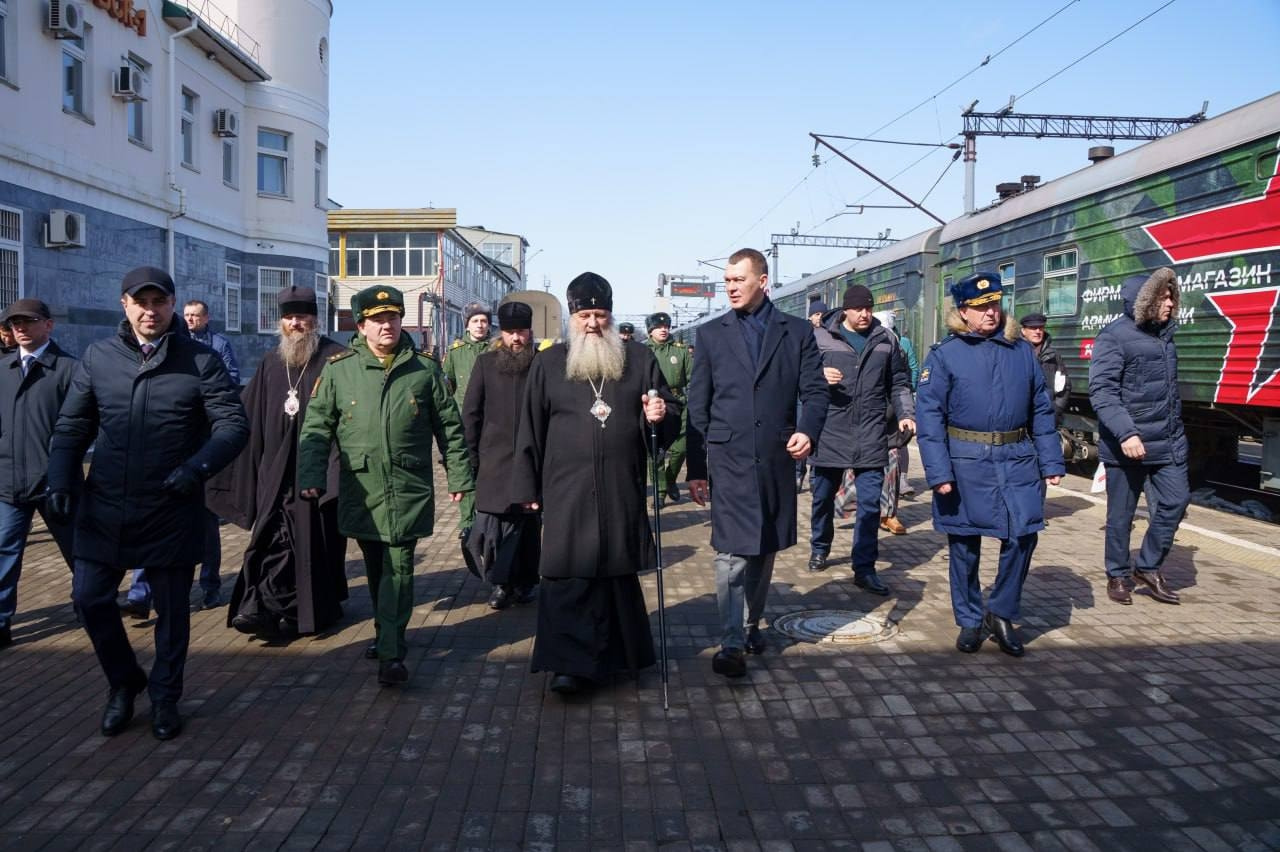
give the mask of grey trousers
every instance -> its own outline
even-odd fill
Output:
[[[722,630],[721,647],[743,649],[745,644],[744,614],[747,626],[757,626],[763,615],[774,565],[775,553],[747,556],[717,552],[714,560],[717,600]]]

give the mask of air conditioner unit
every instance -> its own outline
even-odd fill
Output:
[[[134,66],[126,63],[120,66],[118,70],[113,73],[113,96],[126,101],[146,101],[149,96],[149,88],[146,76]]]
[[[212,124],[214,134],[221,137],[238,137],[238,115],[230,109],[215,109]]]
[[[49,215],[49,220],[46,226],[44,244],[46,248],[85,247],[85,216],[79,213],[58,209],[51,209]]]
[[[79,38],[83,36],[83,14],[79,5],[65,0],[49,0],[46,27],[55,38],[62,39]]]

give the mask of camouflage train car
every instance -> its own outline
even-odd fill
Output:
[[[1074,391],[1066,426],[1072,431],[1079,457],[1087,457],[1096,443],[1096,423],[1085,392],[1092,344],[1098,331],[1123,311],[1119,285],[1128,276],[1168,265],[1177,272],[1181,294],[1177,335],[1180,389],[1192,447],[1192,480],[1203,479],[1206,472],[1224,476],[1238,460],[1261,471],[1251,486],[1280,491],[1280,174],[1276,166],[1280,139],[1280,93],[1113,157],[947,224],[938,236],[938,301],[953,281],[979,270],[995,270],[1013,284],[1015,313],[1042,311],[1072,377]]]
[[[1123,311],[1119,287],[1126,276],[1169,265],[1177,272],[1181,293],[1177,336],[1181,397],[1192,445],[1192,481],[1212,476],[1280,493],[1280,97],[1278,93],[1097,163],[981,210],[773,290],[774,303],[791,314],[804,315],[812,298],[837,307],[848,284],[861,283],[872,289],[878,309],[894,310],[898,326],[922,349],[942,336],[950,284],[978,270],[997,270],[1013,294],[1006,304],[1017,316],[1043,311],[1073,381],[1073,395],[1065,424],[1076,461],[1095,458],[1097,424],[1086,393],[1091,346],[1098,331]],[[696,325],[677,331],[691,338]]]

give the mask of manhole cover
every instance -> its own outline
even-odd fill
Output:
[[[774,620],[772,628],[799,641],[814,643],[855,644],[881,642],[898,634],[897,624],[887,620],[883,612],[867,613],[843,610],[824,609],[791,613]]]

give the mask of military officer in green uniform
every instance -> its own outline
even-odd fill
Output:
[[[487,306],[479,302],[472,302],[464,307],[465,330],[462,338],[455,340],[446,353],[444,361],[444,374],[457,407],[461,411],[472,371],[479,356],[490,348],[493,342],[491,335],[492,314]],[[473,526],[475,511],[475,492],[467,492],[459,505],[460,518],[459,537],[465,540],[468,529]]]
[[[368,583],[375,610],[376,640],[365,656],[379,659],[379,682],[385,686],[407,681],[405,631],[413,609],[413,562],[417,540],[433,533],[434,511],[432,439],[446,460],[449,494],[455,503],[474,488],[460,415],[438,364],[430,356],[416,351],[411,337],[402,331],[403,293],[389,286],[375,286],[357,293],[351,300],[358,331],[349,350],[331,357],[317,380],[299,437],[298,488],[303,498],[318,499],[332,485],[326,481],[331,448],[336,443],[339,461],[338,492],[338,522],[341,535],[357,540],[365,560]]]
[[[687,386],[692,370],[692,354],[685,344],[671,339],[671,316],[664,312],[657,312],[646,317],[647,344],[656,357],[661,370],[671,390],[683,406]],[[673,502],[678,502],[680,498],[677,479],[685,458],[686,450],[686,415],[682,415],[680,433],[667,451],[665,463],[659,465],[659,490]]]

